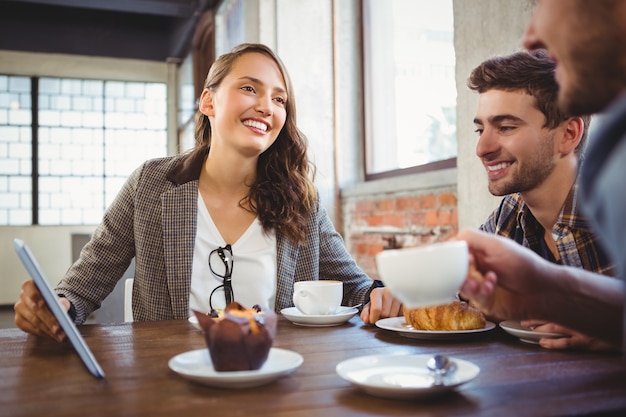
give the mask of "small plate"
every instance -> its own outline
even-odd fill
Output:
[[[300,326],[315,327],[328,327],[340,325],[346,322],[358,313],[358,309],[350,307],[340,307],[338,313],[331,315],[306,315],[301,312],[295,307],[289,307],[281,310],[282,315],[293,323]]]
[[[407,323],[403,316],[390,318],[382,319],[375,323],[377,327],[384,329],[398,332],[401,336],[418,339],[427,340],[446,340],[461,339],[474,334],[488,331],[495,328],[495,324],[489,321],[486,321],[485,326],[480,329],[453,331],[441,331],[419,330],[415,329]]]
[[[187,352],[175,356],[167,363],[170,369],[185,378],[209,386],[221,388],[246,388],[260,386],[271,382],[296,370],[303,362],[303,357],[298,353],[288,350],[276,348],[271,348],[266,362],[259,370],[245,371],[219,372],[214,370],[208,349],[204,348]]]
[[[519,338],[523,342],[534,344],[538,344],[541,338],[555,338],[566,337],[565,335],[554,333],[536,331],[526,327],[522,327],[519,321],[502,321],[499,325],[503,330],[512,335]]]
[[[421,354],[419,355],[380,355],[364,356],[346,360],[336,365],[336,371],[340,377],[360,388],[370,395],[393,399],[415,399],[429,397],[453,390],[477,377],[480,371],[479,367],[471,362],[455,358],[449,358],[457,364],[457,371],[443,379],[443,385],[434,385],[434,378],[427,368],[427,361],[433,355]]]
[[[199,324],[198,318],[195,316],[191,316],[188,318],[189,324],[190,322],[193,326],[194,327],[199,330],[202,331],[202,329]]]

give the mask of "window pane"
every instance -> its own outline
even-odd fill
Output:
[[[40,102],[44,104],[39,113],[39,223],[43,225],[98,224],[106,207],[110,204],[126,177],[146,159],[165,156],[167,152],[166,135],[166,87],[161,83],[121,82],[42,78],[40,82]]]
[[[29,225],[32,221],[32,168],[31,161],[32,157],[31,140],[31,86],[29,77],[4,76],[0,75],[0,225]]]
[[[217,41],[216,48],[216,53],[219,55],[226,53],[245,40],[246,25],[245,12],[245,4],[244,0],[229,0],[221,2],[216,13],[216,37]]]
[[[453,21],[452,0],[391,0],[387,1],[365,0],[363,4],[364,10],[364,54],[366,142],[366,170],[368,175],[416,166],[456,157],[456,89],[454,73],[455,61],[453,38]]]
[[[39,195],[39,225],[86,224],[82,211],[96,207],[102,211],[103,135],[102,110],[103,92],[103,81],[90,81],[73,79],[40,78],[39,83],[39,100],[42,105],[39,112],[38,146],[39,154]]]
[[[167,91],[165,83],[154,83],[48,78],[38,78],[38,109],[33,109],[31,102],[31,78],[0,75],[0,225],[32,225],[35,210],[40,225],[74,225],[99,223],[106,207],[110,204],[128,175],[145,160],[167,155]],[[37,143],[38,157],[37,165],[38,207],[33,208],[33,158],[32,113],[38,111]]]
[[[106,82],[106,90],[114,93],[114,97],[107,97],[105,104],[104,156],[105,166],[104,191],[104,206],[108,206],[116,196],[124,181],[132,171],[147,159],[164,156],[167,152],[167,113],[167,97],[165,84],[159,83],[116,82],[112,83]]]

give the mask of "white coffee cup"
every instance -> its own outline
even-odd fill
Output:
[[[466,277],[469,265],[469,253],[466,241],[455,241],[439,242],[425,246],[382,251],[376,255],[377,266],[381,281],[397,299],[401,301],[406,308],[417,308],[445,304],[454,300],[459,289]]]
[[[318,280],[314,281],[300,281],[294,283],[293,301],[298,310],[306,315],[334,315],[340,306],[343,298],[343,284],[341,281],[327,280]]]

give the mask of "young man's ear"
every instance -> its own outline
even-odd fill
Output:
[[[213,95],[211,91],[207,88],[205,88],[202,93],[199,102],[199,106],[198,108],[200,112],[209,117],[214,116]]]
[[[565,123],[563,133],[559,145],[559,151],[562,155],[566,155],[570,153],[575,151],[581,140],[584,132],[584,123],[581,117],[570,117]]]

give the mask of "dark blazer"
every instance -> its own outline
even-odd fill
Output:
[[[133,298],[133,315],[135,321],[146,320],[187,319],[188,315],[193,252],[197,223],[198,181],[207,149],[200,149],[180,155],[147,161],[132,173],[105,214],[89,243],[84,247],[79,259],[73,264],[55,290],[70,300],[75,307],[77,324],[83,323],[113,289],[134,257],[135,267]],[[352,305],[366,301],[372,281],[356,264],[346,249],[342,237],[338,234],[323,207],[319,206],[311,215],[307,227],[305,242],[297,246],[292,244],[281,234],[277,232],[277,278],[276,311],[292,306],[293,285],[295,281],[325,279],[341,280],[344,284],[343,305]]]

